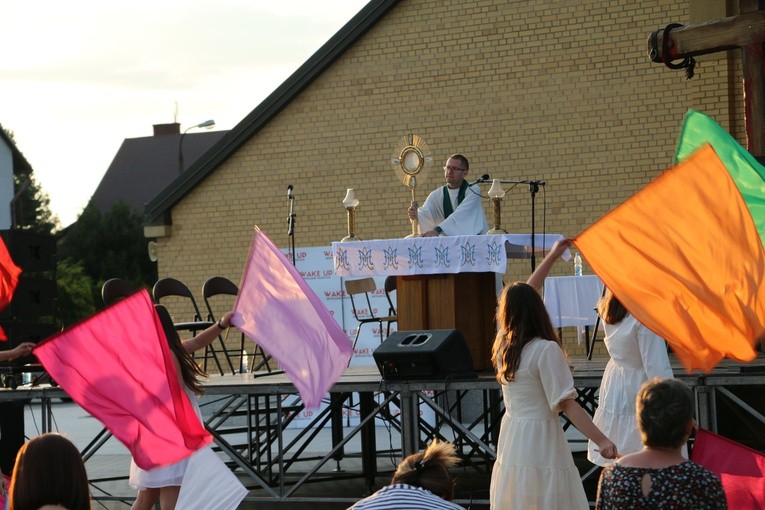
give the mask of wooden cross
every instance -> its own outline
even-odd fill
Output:
[[[765,55],[765,5],[765,0],[739,0],[739,15],[695,25],[679,26],[654,32],[648,40],[649,57],[655,62],[669,64],[678,59],[688,59],[694,56],[735,49],[742,49],[744,84],[746,138],[748,151],[760,161],[765,161]]]

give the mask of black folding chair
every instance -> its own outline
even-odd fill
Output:
[[[216,296],[237,296],[238,292],[237,286],[227,278],[219,276],[214,276],[205,281],[203,285],[203,296],[208,313],[208,320],[212,322],[216,321],[213,306]],[[272,371],[270,364],[271,357],[263,351],[262,347],[255,342],[251,371],[256,372],[265,367],[268,372]],[[239,351],[240,363],[239,363],[241,373],[244,369],[244,360],[246,355],[245,342],[245,336],[242,332]],[[260,357],[258,364],[254,361]],[[222,344],[224,339],[219,335]],[[229,364],[233,366],[229,357]]]
[[[190,312],[193,316],[192,320],[188,322],[178,321],[177,316],[173,316],[176,329],[180,331],[190,331],[192,335],[211,326],[214,323],[210,321],[202,321],[200,310],[192,293],[188,287],[180,281],[174,278],[166,277],[158,280],[155,284],[152,290],[153,298],[156,303],[160,303],[163,298],[176,298],[172,300],[175,311],[181,308],[185,308],[186,314]],[[207,371],[207,366],[208,358],[212,357],[221,375],[225,375],[218,357],[212,343],[205,348],[203,366],[204,370]],[[224,352],[227,355],[224,344],[223,346]]]

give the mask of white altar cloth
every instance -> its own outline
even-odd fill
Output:
[[[500,234],[496,235],[481,235],[420,237],[332,243],[335,272],[337,276],[347,277],[459,273],[464,272],[492,272],[504,274],[507,268],[507,258],[530,258],[532,235],[528,234]],[[538,255],[550,249],[555,241],[564,238],[559,234],[534,234],[534,250]],[[568,250],[564,255],[564,260],[571,259]]]

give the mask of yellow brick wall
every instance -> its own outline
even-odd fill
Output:
[[[449,153],[461,152],[471,160],[470,180],[484,173],[506,180],[540,179],[548,182],[535,197],[535,231],[573,236],[633,194],[671,163],[682,115],[690,107],[712,115],[743,142],[743,102],[739,53],[734,51],[707,57],[697,65],[696,77],[687,81],[682,73],[649,61],[645,44],[651,32],[671,22],[689,23],[691,1],[577,0],[404,0],[280,113],[172,210],[172,236],[159,239],[159,275],[179,277],[201,296],[202,281],[218,274],[239,281],[254,225],[258,225],[279,247],[288,247],[286,184],[295,185],[296,246],[326,246],[346,235],[346,213],[341,204],[347,187],[355,189],[358,200],[356,232],[363,239],[402,237],[411,232],[405,211],[410,199],[407,188],[398,181],[389,163],[394,145],[406,133],[417,133],[427,141],[435,160],[428,178],[417,183],[419,200],[443,181],[442,166]],[[526,185],[506,186],[501,226],[513,233],[531,232],[531,196]],[[526,279],[531,266],[527,260],[510,261],[507,280]],[[571,274],[571,263],[561,263],[552,274]],[[486,202],[487,217],[491,222],[491,206]],[[570,344],[573,355],[582,352]]]

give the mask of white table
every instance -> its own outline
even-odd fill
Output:
[[[551,277],[545,278],[544,289],[544,301],[554,327],[559,328],[569,326],[577,327],[577,340],[581,345],[582,335],[582,329],[589,331],[589,327],[595,325],[598,317],[594,307],[603,294],[603,282],[595,275]],[[588,355],[590,350],[589,339],[586,334],[586,344]]]

